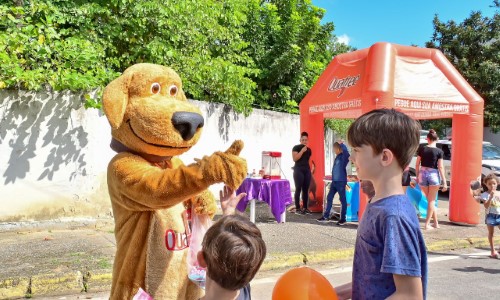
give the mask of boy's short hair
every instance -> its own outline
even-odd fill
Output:
[[[340,149],[341,148],[339,143],[337,142],[336,141],[333,145],[334,148]]]
[[[421,127],[419,122],[411,118],[407,115],[393,109],[378,109],[369,112],[361,116],[353,122],[349,128],[347,136],[349,144],[353,147],[359,147],[367,145],[371,146],[376,156],[384,149],[389,149],[394,155],[400,167],[404,169],[408,166],[419,145],[420,131]]]
[[[499,183],[499,178],[493,173],[491,173],[487,175],[483,178],[483,183],[486,184],[490,180],[494,180],[498,183],[497,184]]]
[[[223,217],[212,225],[205,234],[202,244],[202,251],[207,267],[207,276],[218,284],[223,288],[229,290],[239,290],[248,284],[253,278],[259,269],[266,255],[266,246],[259,229],[245,217],[238,215],[229,215]]]
[[[305,137],[303,136],[308,137],[308,133],[304,131],[304,132],[301,133],[301,137]]]

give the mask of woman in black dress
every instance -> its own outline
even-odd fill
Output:
[[[294,197],[296,210],[295,213],[298,214],[309,214],[311,213],[308,208],[308,191],[310,184],[312,175],[310,165],[310,160],[312,153],[311,149],[307,147],[308,141],[308,132],[301,132],[300,144],[293,147],[292,152],[292,156],[295,163],[294,168],[294,174],[295,192]],[[301,210],[300,203],[300,197],[302,191],[302,198],[303,206]]]

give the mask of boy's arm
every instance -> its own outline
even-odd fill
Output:
[[[336,287],[335,290],[337,294],[339,300],[344,300],[351,299],[352,297],[352,282],[349,282],[349,283]]]
[[[384,244],[382,258],[382,262],[380,272],[392,274],[396,288],[394,295],[395,299],[423,299],[423,289],[422,276],[425,276],[423,268],[427,268],[426,255],[423,242],[417,233],[418,229],[415,224],[411,224],[409,220],[399,215],[392,215],[385,218],[382,231],[384,240]]]
[[[419,277],[409,276],[403,275],[393,274],[394,282],[395,283],[396,291],[390,296],[386,299],[396,300],[397,299],[411,300],[416,299],[414,300],[419,300],[423,299],[423,294],[421,278]]]

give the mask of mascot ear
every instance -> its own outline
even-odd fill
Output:
[[[107,85],[103,93],[103,108],[104,112],[107,117],[110,124],[113,129],[117,129],[121,126],[128,102],[128,92],[129,84],[132,78],[132,72],[126,72],[120,76]]]

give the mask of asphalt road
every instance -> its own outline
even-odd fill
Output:
[[[445,300],[452,299],[483,299],[487,300],[498,299],[500,294],[500,260],[488,258],[489,252],[485,249],[468,249],[461,252],[453,251],[445,253],[429,253],[429,282],[427,299]],[[252,282],[252,299],[259,300],[272,299],[272,291],[277,279],[284,271],[261,272]],[[332,265],[323,265],[309,266],[322,273],[334,286],[349,282],[351,278],[351,262],[345,262]],[[107,299],[108,293],[84,294],[52,297],[34,298],[50,300],[79,299]]]
[[[500,291],[500,261],[488,258],[489,253],[488,249],[476,249],[472,248],[461,252],[454,251],[443,253],[429,253],[429,274],[428,299],[499,299]],[[278,271],[260,271],[252,282],[252,298],[258,300],[271,299],[273,288],[279,276],[285,272],[283,269]],[[351,260],[332,264],[313,265],[309,266],[325,275],[333,286],[337,286],[349,282],[351,278]],[[84,294],[50,297],[35,297],[35,299],[108,299],[108,293]],[[441,205],[448,206],[448,193],[440,193],[439,198]],[[312,219],[313,224],[317,223]]]
[[[499,299],[500,291],[500,260],[488,258],[490,252],[485,249],[471,249],[466,253],[455,252],[441,253],[429,253],[429,269],[428,290],[427,299],[445,300],[450,299]],[[347,262],[340,265],[336,265],[310,266],[319,271],[329,280],[332,285],[337,286],[351,281],[351,263]],[[257,279],[252,282],[252,293],[253,299],[271,299],[273,288],[278,276],[269,274],[269,276]]]

